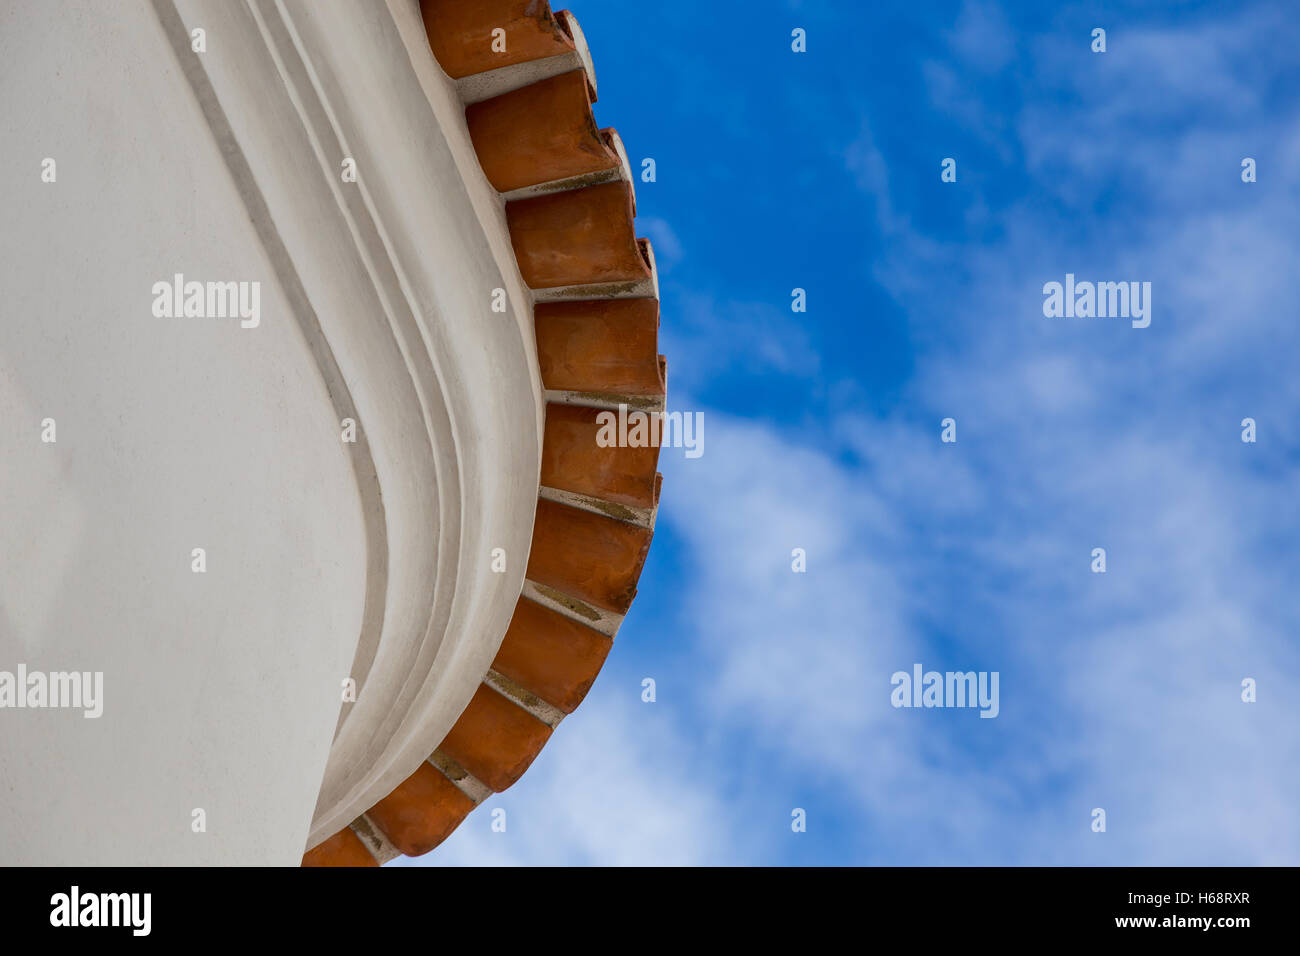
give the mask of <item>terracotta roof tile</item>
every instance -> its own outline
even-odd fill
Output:
[[[607,610],[625,614],[636,592],[636,584],[650,544],[651,532],[646,529],[543,499],[539,500],[527,573],[529,579]]]
[[[612,645],[612,638],[527,599],[521,598],[491,669],[526,687],[566,714],[576,709],[597,675]]]
[[[379,865],[367,848],[350,828],[344,828],[305,854],[302,863],[303,867],[322,867],[351,866],[372,867]]]
[[[391,793],[368,811],[367,816],[403,854],[417,856],[426,853],[444,840],[474,807],[475,803],[438,770],[425,761]]]
[[[469,131],[484,172],[494,188],[501,192],[618,168],[621,158],[606,142],[592,115],[588,86],[584,73],[578,69],[467,107],[466,115]]]
[[[544,386],[548,389],[593,393],[644,395],[664,395],[665,383],[657,350],[659,311],[657,299],[640,299],[540,303],[535,308],[535,323],[540,367]]]
[[[546,487],[582,494],[606,501],[644,509],[653,508],[655,503],[655,478],[659,449],[656,444],[639,447],[601,446],[598,440],[602,429],[599,418],[604,412],[596,408],[549,403],[547,407],[541,470],[541,484]],[[606,434],[617,433],[617,425],[612,429],[606,429]]]
[[[550,736],[552,729],[511,700],[487,686],[480,686],[469,704],[440,746],[440,750],[493,790],[499,792],[509,788],[526,770]]]
[[[510,202],[506,207],[507,221],[516,258],[525,282],[534,289],[649,279],[651,270],[635,238],[630,184],[621,181]]]
[[[546,0],[421,0],[421,8],[431,48],[440,65],[449,76],[457,78],[533,60],[559,55],[574,50],[574,44],[554,17]],[[493,51],[493,29],[504,30],[505,52]]]

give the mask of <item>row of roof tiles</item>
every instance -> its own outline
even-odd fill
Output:
[[[537,300],[534,316],[540,370],[547,401],[538,504],[524,590],[491,668],[463,713],[434,753],[385,798],[304,856],[304,866],[374,866],[398,854],[420,856],[440,844],[483,799],[512,785],[524,773],[563,717],[576,709],[599,672],[633,596],[652,536],[661,480],[657,447],[603,447],[596,441],[601,409],[663,409],[666,365],[657,348],[659,309],[653,250],[634,230],[635,198],[627,156],[615,130],[599,130],[594,122],[595,75],[580,27],[568,11],[553,14],[545,0],[421,0],[431,50],[445,72],[458,83],[470,136],[486,178],[502,196],[511,240],[521,275]]]

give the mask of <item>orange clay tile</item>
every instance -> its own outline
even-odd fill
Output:
[[[379,864],[362,842],[348,826],[305,853],[302,862],[303,867],[375,867]]]
[[[474,802],[437,769],[425,762],[392,792],[368,811],[367,815],[397,849],[409,856],[422,855],[441,843],[475,806]]]
[[[459,78],[493,69],[571,52],[575,48],[572,40],[564,33],[545,0],[421,0],[421,10],[431,48],[440,65],[450,77]],[[505,52],[493,51],[493,29],[504,30]]]
[[[492,186],[502,192],[615,168],[620,159],[604,141],[592,114],[586,77],[582,70],[574,70],[467,107],[466,116],[471,138],[483,170]]]
[[[480,686],[469,704],[438,749],[493,790],[499,792],[508,788],[524,773],[550,736],[553,729],[512,701],[487,686]]]
[[[516,258],[524,281],[534,289],[586,284],[633,281],[651,277],[650,269],[635,241],[630,184],[621,181],[510,202],[506,207],[507,221]]]
[[[516,682],[566,714],[571,713],[583,699],[598,673],[612,645],[612,638],[532,601],[521,598],[491,669]]]
[[[541,484],[546,487],[572,492],[647,510],[654,506],[656,468],[659,450],[657,445],[638,447],[601,446],[598,440],[601,436],[600,415],[617,417],[618,414],[588,407],[551,403],[547,405],[541,469]]]
[[[657,349],[659,303],[651,298],[596,301],[541,303],[535,306],[535,326],[540,368],[544,387],[549,389],[636,395],[662,395],[666,391]]]
[[[539,499],[527,572],[528,579],[606,610],[625,614],[636,592],[636,585],[652,536],[648,529],[546,500]]]

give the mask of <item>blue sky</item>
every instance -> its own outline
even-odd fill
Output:
[[[638,184],[639,229],[656,243],[671,408],[705,412],[704,456],[664,449],[662,513],[638,595],[598,683],[518,785],[483,805],[508,810],[505,834],[480,807],[439,850],[414,864],[1300,864],[1300,601],[1300,385],[1296,305],[1300,294],[1300,26],[1289,3],[716,2],[586,0],[574,6],[594,53],[600,91],[597,122],[619,128],[635,168],[653,156],[658,181]],[[918,661],[928,669],[1000,672],[1000,714],[890,707],[890,675]],[[1042,286],[1071,272],[1081,279],[1151,281],[1153,322],[1044,318]],[[958,182],[940,182],[942,158],[957,159]],[[1092,28],[1107,29],[1107,53],[1090,52]],[[1107,573],[1090,572],[1092,548],[1107,549]],[[957,443],[939,442],[944,417],[957,419]],[[1242,158],[1258,161],[1258,183],[1241,182]],[[791,573],[793,547],[807,549],[807,573]],[[1258,442],[1241,442],[1242,418],[1257,420]],[[793,288],[807,289],[807,313],[790,311]],[[1092,808],[1106,808],[1107,832],[1091,832]],[[790,51],[793,28],[807,30],[807,53]],[[1241,702],[1244,677],[1257,680],[1258,702]],[[656,679],[657,702],[641,702],[642,678]],[[791,832],[794,807],[807,810],[807,832]]]

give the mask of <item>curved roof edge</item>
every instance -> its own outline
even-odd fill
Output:
[[[546,408],[539,494],[526,578],[505,636],[477,692],[445,738],[421,765],[383,800],[303,856],[305,866],[374,866],[402,854],[419,856],[439,845],[480,802],[519,780],[564,716],[576,709],[596,677],[633,597],[654,529],[660,490],[657,447],[600,447],[597,438],[601,410],[663,411],[665,396],[665,360],[658,352],[658,281],[650,242],[634,235],[635,198],[627,156],[615,130],[597,128],[592,111],[596,90],[594,67],[580,28],[568,11],[552,13],[546,0],[420,0],[431,51],[466,105],[466,122],[482,171],[502,201],[519,272],[533,294],[536,341]]]

